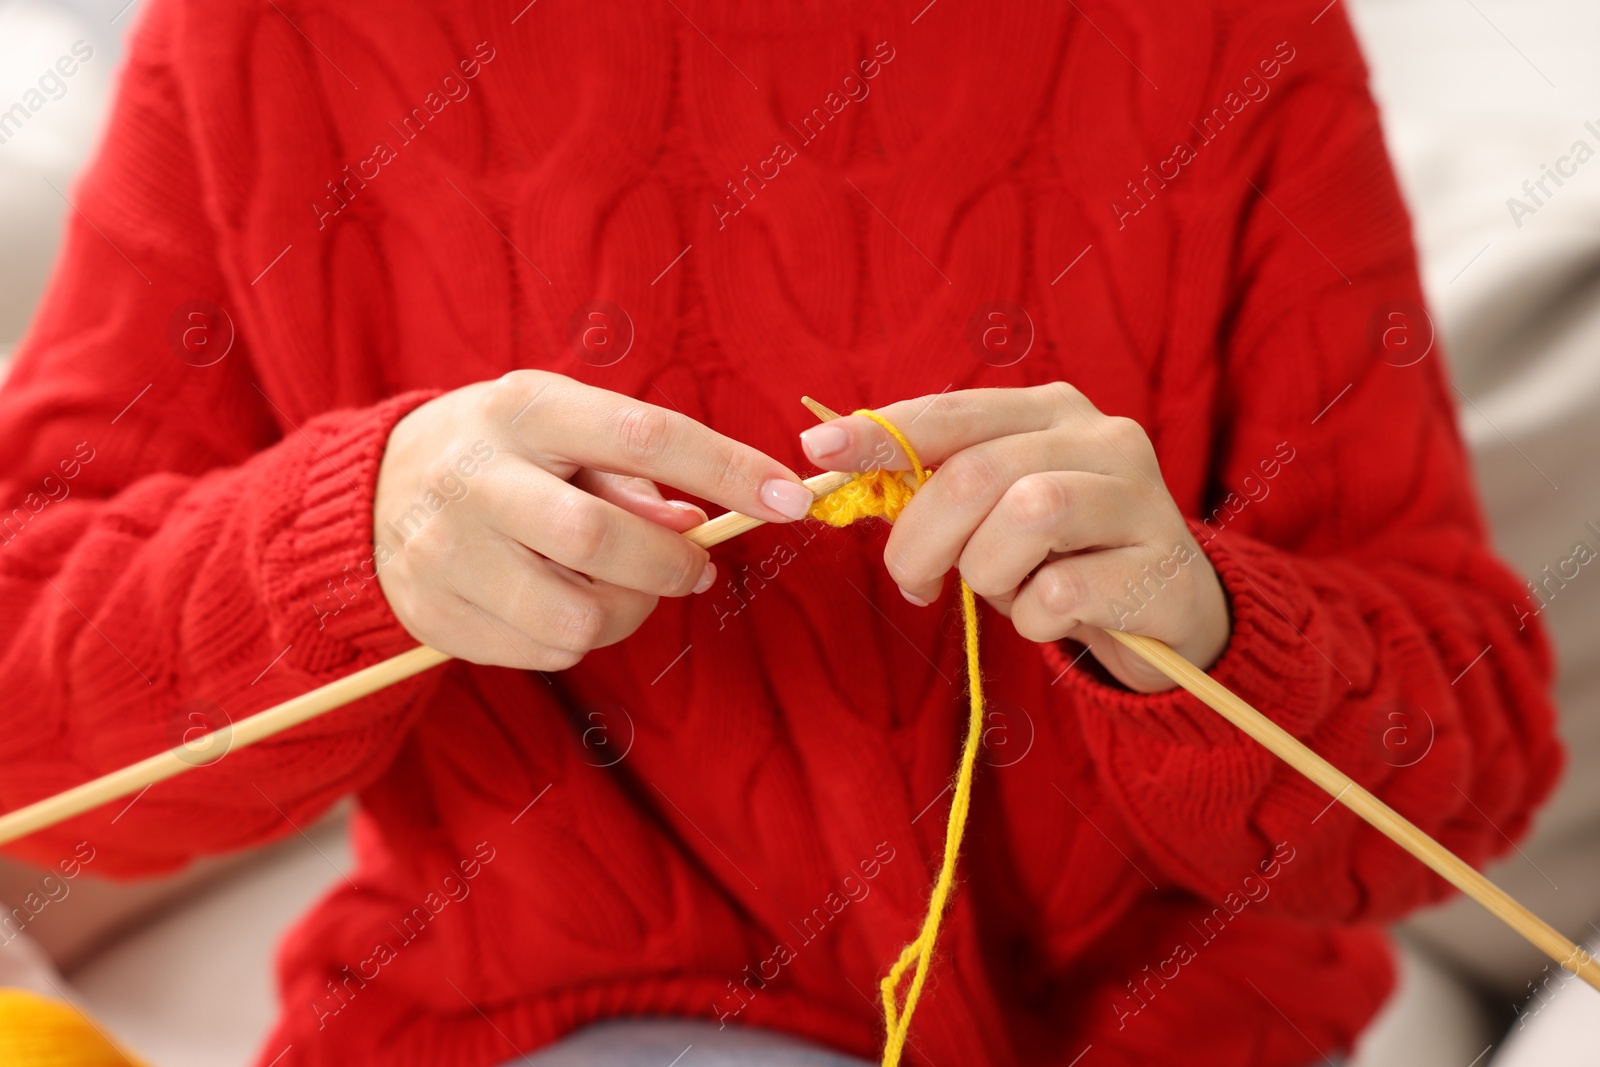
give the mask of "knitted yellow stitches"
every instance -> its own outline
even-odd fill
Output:
[[[843,487],[817,500],[810,515],[831,526],[842,527],[866,517],[882,517],[892,522],[910,500],[915,491],[896,471],[872,470],[858,475]],[[912,465],[917,487],[926,480],[927,474],[910,443],[899,430],[883,417],[867,409],[862,409],[853,413],[867,417],[881,425],[902,448]]]
[[[943,858],[920,932],[904,949],[881,984],[887,1032],[882,1067],[898,1067],[914,1010],[923,989],[941,922],[952,892],[956,862],[968,814],[984,707],[978,656],[978,619],[975,597],[964,581],[960,581],[969,687],[970,715],[947,826]],[[69,1005],[19,990],[0,989],[0,1063],[8,1067],[139,1067],[102,1035],[95,1025]],[[826,523],[843,527],[868,516],[895,520],[916,490],[893,471],[867,472],[815,504],[811,515]],[[868,409],[855,412],[879,423],[903,449],[912,466],[917,487],[927,479],[927,473],[906,437],[888,420]],[[898,992],[909,971],[911,979],[902,1001]]]
[[[982,733],[984,702],[979,664],[978,616],[974,594],[963,579],[959,581],[964,620],[970,713],[946,831],[943,858],[919,935],[905,947],[881,984],[887,1034],[882,1060],[883,1067],[898,1067],[915,1007],[924,986],[940,925],[952,891],[957,858],[970,806],[976,757]],[[845,526],[864,517],[895,519],[916,491],[895,472],[876,470],[861,475],[841,489],[816,502],[811,516],[833,526]],[[853,413],[875,420],[899,444],[912,466],[917,487],[925,482],[927,473],[907,438],[887,419],[864,408]],[[909,970],[912,976],[902,1002],[899,998],[899,988]]]

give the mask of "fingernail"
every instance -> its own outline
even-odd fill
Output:
[[[800,434],[801,443],[810,456],[816,459],[821,459],[840,453],[849,445],[849,435],[844,429],[828,424],[824,424],[808,429]]]
[[[708,561],[705,565],[701,577],[694,587],[692,592],[699,594],[706,592],[714,584],[717,572],[714,563]]]
[[[778,479],[771,479],[764,484],[760,493],[761,499],[768,507],[794,521],[803,518],[809,513],[814,501],[814,495],[803,485]]]
[[[903,588],[899,589],[904,599],[913,605],[919,607],[925,607],[929,606],[929,602],[911,593]]]
[[[689,502],[680,500],[668,500],[668,505],[681,511],[690,512],[696,514],[701,522],[707,521],[707,515],[705,511],[697,506]]]

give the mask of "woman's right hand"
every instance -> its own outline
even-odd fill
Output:
[[[792,471],[763,453],[712,431],[686,416],[549,372],[522,370],[447,393],[415,409],[395,425],[382,459],[373,506],[378,583],[400,622],[418,640],[455,657],[479,663],[543,670],[568,669],[591,650],[615,643],[637,630],[661,596],[682,596],[710,588],[716,576],[707,552],[680,535],[707,518],[697,506],[661,497],[656,481],[765,521],[790,522],[807,514],[813,496]]]

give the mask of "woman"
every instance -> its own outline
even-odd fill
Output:
[[[490,1065],[584,1032],[534,1062],[630,1063],[676,1043],[768,1063],[773,1031],[805,1042],[782,1055],[871,1057],[882,1035],[873,986],[917,926],[940,849],[961,718],[960,646],[943,595],[957,569],[987,602],[984,666],[993,709],[961,875],[907,1057],[928,1064],[1188,1063],[1296,1067],[1346,1050],[1393,980],[1381,924],[1443,894],[1442,883],[1103,636],[1112,627],[1164,639],[1471,861],[1519,834],[1558,771],[1542,637],[1517,619],[1524,592],[1486,546],[1364,72],[1341,9],[1251,2],[969,5],[731,4],[210,5],[154,0],[141,23],[106,145],[80,188],[64,261],[0,400],[7,498],[24,501],[4,550],[9,692],[1,801],[13,808],[426,641],[463,660],[15,847],[51,864],[87,838],[102,870],[137,876],[282,835],[354,792],[357,868],[290,934],[281,958],[282,1019],[260,1063]],[[904,468],[907,457],[861,416],[817,428],[796,404],[800,393],[885,414],[938,470],[890,532],[818,530],[794,467]],[[772,523],[706,554],[678,536],[715,505]]]

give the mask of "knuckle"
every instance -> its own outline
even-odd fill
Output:
[[[1057,407],[1063,409],[1066,414],[1081,414],[1088,403],[1087,398],[1078,388],[1063,380],[1057,380],[1036,387]]]
[[[1076,387],[1067,381],[1058,379],[1038,387],[1049,392],[1061,399],[1072,401],[1085,399],[1084,394]]]
[[[1055,525],[1065,513],[1068,506],[1067,491],[1058,479],[1042,474],[1027,475],[1015,483],[1007,493],[1008,503],[1016,522],[1030,529]]]
[[[572,567],[580,570],[597,562],[605,552],[610,532],[609,518],[603,504],[595,498],[578,490],[567,492],[557,505],[551,519],[556,537]]]
[[[579,595],[564,600],[554,606],[551,621],[551,643],[557,649],[564,652],[586,653],[594,648],[604,628],[605,620],[601,606],[589,599]]]
[[[1130,453],[1142,453],[1150,447],[1149,441],[1144,429],[1136,420],[1122,416],[1111,416],[1104,420],[1101,427],[1102,432],[1119,448]]]
[[[731,498],[747,491],[762,478],[755,464],[746,465],[742,463],[737,455],[727,455],[716,465],[710,489],[719,495]]]
[[[408,574],[448,574],[452,572],[454,560],[449,537],[441,535],[436,526],[429,524],[409,532],[400,542],[391,560],[391,564],[400,563]]]
[[[617,434],[620,445],[632,460],[645,464],[654,464],[666,451],[672,438],[672,421],[667,412],[647,407],[629,407],[622,412],[618,420]]]
[[[425,485],[432,487],[451,485],[458,477],[454,462],[455,458],[459,453],[453,447],[450,451],[431,457],[423,463],[421,473]]]
[[[1001,476],[995,464],[980,451],[970,449],[959,453],[944,464],[937,473],[947,491],[958,501],[977,499],[990,493]]]
[[[484,414],[496,421],[509,421],[534,410],[551,387],[561,377],[546,371],[525,368],[510,371],[495,380],[492,386],[483,396]]]
[[[1071,614],[1087,600],[1089,588],[1079,567],[1056,565],[1045,569],[1035,579],[1038,602],[1045,611],[1056,616]]]
[[[973,390],[951,390],[944,392],[924,395],[909,403],[909,407],[919,414],[926,413],[936,417],[958,421],[964,418],[981,412],[982,404],[975,396]]]

